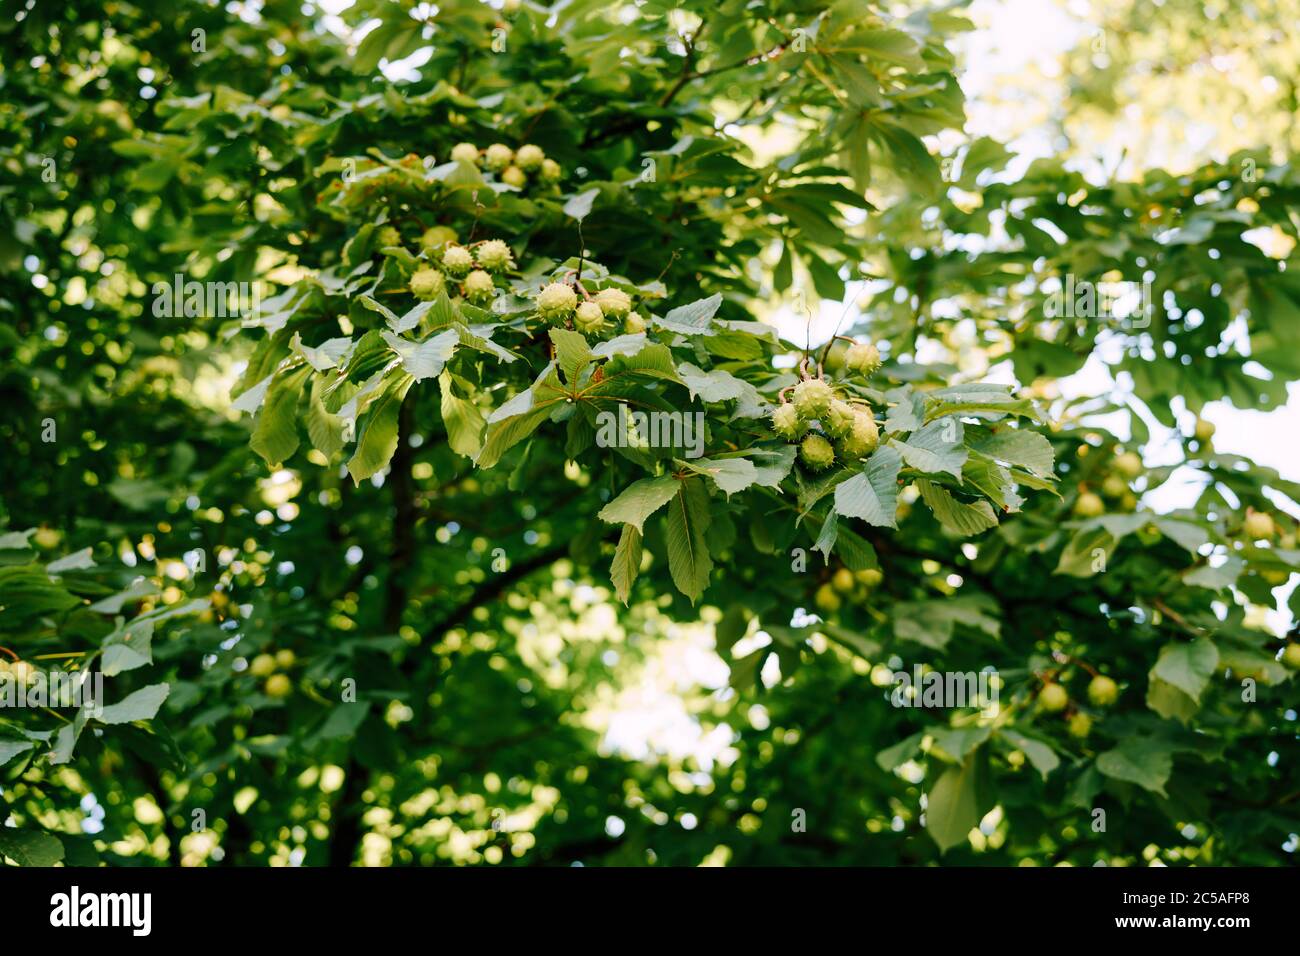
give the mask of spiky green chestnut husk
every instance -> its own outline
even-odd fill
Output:
[[[565,283],[557,282],[548,285],[540,292],[537,298],[537,307],[540,314],[548,320],[563,319],[572,313],[577,304],[577,296],[574,290]]]
[[[855,413],[853,407],[846,402],[838,399],[831,399],[825,418],[825,424],[828,431],[833,435],[838,437],[847,435],[852,430],[855,420]]]
[[[493,239],[485,241],[477,247],[476,258],[481,267],[491,272],[503,272],[514,268],[515,264],[509,246],[502,240]]]
[[[500,174],[502,182],[515,188],[522,189],[527,183],[527,174],[517,166],[511,165]]]
[[[478,147],[472,143],[462,142],[453,147],[450,155],[452,160],[476,165],[480,156]]]
[[[447,272],[456,276],[463,276],[474,266],[474,260],[470,251],[461,246],[452,245],[443,250],[442,257],[442,264]]]
[[[844,458],[849,461],[859,460],[875,450],[879,443],[879,430],[870,412],[855,409],[852,428],[840,443],[840,450]]]
[[[456,242],[457,236],[454,230],[446,226],[432,226],[424,232],[420,241],[421,248],[428,254],[432,255],[449,244]]]
[[[540,147],[531,144],[527,144],[520,147],[517,151],[514,158],[515,164],[524,171],[532,171],[540,168],[546,158],[544,152]]]
[[[814,470],[823,470],[830,467],[834,463],[835,457],[834,448],[826,438],[817,434],[809,434],[803,440],[800,447],[800,457],[807,466]]]
[[[475,269],[466,276],[462,286],[462,292],[465,298],[472,302],[488,302],[495,296],[495,286],[491,275],[482,269]]]
[[[574,322],[576,327],[581,331],[587,333],[599,332],[605,325],[604,313],[596,302],[588,301],[577,306]]]
[[[630,334],[645,333],[647,326],[645,318],[639,312],[630,312],[624,321],[624,329],[625,333]]]
[[[792,404],[780,404],[772,409],[772,428],[781,437],[791,440],[797,437],[801,428],[801,423],[797,412]]]
[[[541,164],[539,176],[544,183],[556,183],[562,178],[563,172],[559,164],[548,158]]]
[[[393,246],[400,246],[402,241],[400,233],[394,226],[386,225],[379,228],[375,234],[377,248],[381,248]]]
[[[484,164],[490,171],[499,172],[511,165],[514,159],[514,154],[510,147],[503,144],[497,143],[489,146],[484,154]]]
[[[794,387],[792,394],[793,403],[801,418],[805,420],[817,418],[826,413],[834,396],[832,387],[822,379],[808,379],[800,382]]]
[[[856,343],[849,347],[845,354],[844,359],[845,366],[851,371],[867,375],[879,368],[881,361],[878,349],[874,344],[866,343]]]
[[[417,298],[427,301],[438,297],[445,289],[445,278],[442,272],[433,268],[425,268],[417,271],[412,275],[410,282],[410,290]]]
[[[623,318],[629,314],[631,307],[631,300],[627,293],[615,288],[607,288],[599,291],[595,297],[595,301],[600,307],[605,315],[615,318]]]

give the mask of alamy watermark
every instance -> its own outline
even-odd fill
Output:
[[[228,282],[188,280],[178,272],[171,283],[158,281],[152,286],[154,316],[162,318],[235,318],[254,319],[259,316],[261,303],[260,292],[255,282]]]
[[[0,710],[31,708],[77,708],[85,710],[88,716],[101,717],[103,710],[103,673],[98,671],[50,671],[35,671],[25,681],[8,672],[0,673]]]
[[[691,412],[629,411],[626,405],[620,404],[617,411],[603,411],[597,414],[597,445],[602,448],[682,448],[684,458],[700,458],[704,452],[705,414],[701,411]]]
[[[1095,282],[1078,278],[1072,273],[1067,273],[1054,290],[1048,294],[1044,304],[1044,312],[1047,318],[1079,318],[1112,321],[1133,329],[1144,329],[1150,327],[1153,309],[1152,280],[1146,277],[1140,282],[1125,280]]]
[[[116,927],[130,929],[135,937],[149,936],[151,932],[152,894],[146,892],[118,893],[82,891],[74,884],[67,893],[55,893],[50,899],[51,911],[49,919],[50,925],[57,928],[93,928]]]
[[[911,673],[900,671],[893,672],[891,702],[894,707],[904,708],[947,709],[970,707],[980,707],[982,716],[992,717],[997,715],[1001,682],[995,679],[998,673],[991,669],[974,672],[925,670],[919,665],[914,665]]]

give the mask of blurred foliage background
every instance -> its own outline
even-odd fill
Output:
[[[66,708],[0,715],[0,852],[12,862],[130,865],[1293,864],[1300,822],[1294,679],[1284,657],[1295,611],[1299,484],[1214,444],[1195,424],[1210,402],[1270,412],[1300,373],[1300,289],[1292,262],[1298,225],[1294,3],[1051,5],[1044,51],[1014,76],[986,66],[1021,4],[932,7],[862,3],[477,3],[74,3],[0,4],[0,646],[52,668],[145,646],[109,682],[136,705],[85,730]],[[450,449],[438,389],[411,390],[390,467],[360,482],[308,444],[275,468],[251,449],[255,421],[231,403],[274,331],[215,316],[155,316],[150,289],[174,276],[261,283],[266,298],[339,265],[369,210],[331,209],[339,157],[446,157],[464,141],[540,144],[567,172],[553,194],[503,200],[486,221],[516,248],[561,262],[584,249],[613,273],[664,286],[674,305],[721,292],[727,321],[769,321],[782,333],[777,368],[832,327],[879,343],[891,385],[1004,380],[1046,409],[1060,489],[1026,494],[995,528],[963,539],[904,492],[896,530],[862,527],[859,555],[811,553],[821,526],[755,497],[715,504],[714,573],[700,603],[675,592],[664,561],[650,561],[625,607],[607,580],[617,530],[594,517],[618,487],[554,433],[487,471]],[[1003,681],[1000,716],[891,707],[892,672],[919,665],[945,672],[996,668]],[[1063,278],[1150,281],[1155,293],[1150,326],[1053,318],[1044,305]],[[1158,436],[1162,453],[1113,484],[1102,516],[1080,514],[1079,502]],[[578,237],[563,203],[591,187],[600,194]],[[1046,679],[1070,688],[1067,714],[1048,713],[1035,698]],[[1119,685],[1116,704],[1090,702],[1084,688],[1098,671]],[[353,324],[365,309],[337,314],[328,289],[316,320]],[[1246,533],[1250,512],[1271,514],[1274,534]]]

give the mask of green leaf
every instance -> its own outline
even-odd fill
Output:
[[[897,479],[902,463],[899,453],[889,446],[883,446],[871,455],[862,471],[835,487],[835,510],[842,516],[860,518],[875,526],[895,528],[898,490]]]
[[[968,503],[957,501],[946,488],[925,480],[918,480],[916,484],[922,498],[946,530],[961,536],[970,536],[996,526],[998,520],[987,500]]]
[[[1183,574],[1184,583],[1217,591],[1234,585],[1245,567],[1245,561],[1236,555],[1228,555],[1226,559],[1216,567],[1205,565],[1199,566]]]
[[[697,473],[709,477],[721,491],[729,495],[746,489],[758,481],[758,470],[752,462],[745,458],[735,457],[722,459],[701,458],[681,461],[683,466]]]
[[[990,725],[979,726],[951,727],[942,726],[931,729],[932,743],[928,753],[956,763],[961,763],[967,755],[981,745],[991,736],[993,729]]]
[[[979,412],[999,417],[1005,415],[1034,418],[1038,417],[1032,401],[1015,397],[1007,386],[990,383],[972,383],[964,385],[940,389],[928,393],[926,421],[932,421],[949,415]]]
[[[878,752],[876,762],[883,770],[892,771],[913,758],[918,753],[925,734],[919,731],[896,744]]]
[[[111,676],[151,664],[152,656],[153,620],[142,619],[125,626],[120,626],[107,636],[102,643],[101,670],[105,676]]]
[[[916,135],[900,126],[882,119],[872,124],[871,129],[872,138],[881,145],[907,180],[910,188],[927,196],[932,196],[942,184],[942,176],[938,165],[922,140]],[[875,117],[883,117],[888,114],[877,112]]]
[[[88,547],[78,551],[64,556],[46,565],[46,571],[51,575],[73,570],[83,570],[95,567],[95,562],[92,556],[92,548]]]
[[[1116,747],[1098,756],[1096,766],[1101,773],[1111,778],[1136,784],[1151,792],[1166,796],[1164,788],[1172,772],[1172,757],[1169,745],[1161,741],[1145,737],[1127,737]]]
[[[1216,645],[1209,638],[1200,638],[1187,642],[1172,642],[1163,646],[1150,675],[1177,688],[1197,703],[1217,668],[1220,656]]]
[[[999,734],[1014,746],[1023,751],[1031,763],[1040,773],[1041,777],[1045,780],[1049,774],[1060,766],[1060,761],[1055,752],[1050,745],[1010,729],[1003,729]]]
[[[20,866],[29,867],[52,867],[64,859],[64,848],[62,842],[51,834],[39,831],[9,828],[0,826],[0,854],[12,860]]]
[[[724,370],[717,369],[707,372],[690,363],[684,363],[677,367],[681,380],[685,383],[693,398],[698,397],[707,402],[718,402],[738,398],[746,391],[746,383]]]
[[[988,499],[998,509],[1008,512],[1018,512],[1024,500],[1016,490],[1016,483],[1008,469],[995,461],[977,452],[972,452],[963,468],[963,481]]]
[[[891,442],[891,447],[896,447],[908,465],[922,472],[931,474],[948,473],[961,482],[962,468],[969,454],[964,442],[964,432],[962,422],[954,417],[930,422],[903,442]]]
[[[128,585],[124,590],[102,598],[86,609],[101,614],[117,614],[126,606],[147,597],[152,597],[161,592],[160,586],[145,577]]]
[[[463,399],[455,395],[452,376],[445,370],[439,377],[441,396],[441,415],[448,434],[448,444],[456,453],[471,459],[478,455],[482,447],[484,431],[486,424],[482,414],[476,403],[471,400]]]
[[[734,660],[730,663],[729,686],[742,693],[749,690],[755,686],[761,673],[762,666],[771,653],[771,648],[763,647],[742,658]]]
[[[399,418],[401,406],[406,393],[413,381],[409,376],[389,387],[381,397],[372,405],[360,430],[353,455],[346,466],[355,484],[373,476],[386,467],[397,449],[399,434]]]
[[[581,223],[590,213],[594,202],[601,191],[597,188],[593,188],[573,196],[564,203],[563,213]]]
[[[952,637],[955,625],[960,624],[977,629],[992,637],[998,637],[1000,633],[1000,621],[994,616],[998,610],[995,602],[983,595],[968,595],[938,600],[896,603],[891,610],[896,638],[900,640],[910,640],[941,651]]]
[[[1094,798],[1100,791],[1104,783],[1101,775],[1094,764],[1089,764],[1075,780],[1069,791],[1068,798],[1069,805],[1091,810],[1095,805]]]
[[[609,358],[617,356],[633,356],[651,344],[644,331],[619,335],[599,343],[592,348],[592,353],[596,356],[602,358]]]
[[[1153,519],[1156,526],[1163,535],[1193,554],[1199,553],[1200,548],[1210,542],[1210,535],[1208,530],[1200,525],[1192,522],[1165,516],[1158,516]]]
[[[786,444],[777,449],[756,449],[749,452],[754,462],[756,470],[755,484],[777,489],[790,472],[797,454],[797,449],[795,445]]]
[[[384,339],[400,357],[402,367],[417,382],[438,376],[461,342],[461,330],[456,326],[436,333],[422,342],[412,342],[387,331],[382,333]]]
[[[170,496],[168,490],[157,482],[147,479],[116,478],[108,484],[107,489],[110,495],[127,507],[137,511],[152,511],[164,504]]]
[[[492,468],[505,452],[532,433],[551,413],[554,406],[568,397],[561,386],[556,368],[553,363],[542,370],[531,387],[521,392],[499,407],[488,416],[482,447],[475,461],[479,468]]]
[[[490,468],[496,465],[504,453],[535,430],[550,414],[552,401],[525,413],[509,417],[499,421],[493,421],[490,417],[484,434],[483,445],[475,461],[476,465],[481,468]]]
[[[920,45],[916,39],[900,30],[880,28],[860,28],[834,42],[833,50],[864,56],[869,60],[875,60],[902,68],[911,73],[921,73],[925,71],[925,62],[921,55]]]
[[[928,792],[926,810],[926,830],[941,850],[945,851],[966,841],[971,830],[977,826],[987,810],[980,798],[978,755],[973,755],[959,766],[950,767],[943,772]]]
[[[900,433],[914,431],[922,427],[924,421],[925,395],[908,386],[902,388],[892,389],[886,393],[886,400],[891,403],[888,408],[884,429],[886,433]]]
[[[1169,683],[1151,675],[1149,681],[1146,696],[1146,704],[1152,711],[1169,720],[1176,720],[1187,725],[1199,710],[1199,704],[1183,691]]]
[[[818,625],[818,629],[831,639],[837,642],[858,655],[865,661],[877,660],[883,646],[878,642],[853,629],[828,622],[823,622]]]
[[[250,445],[272,468],[277,466],[292,456],[300,444],[296,412],[302,389],[310,370],[307,365],[288,373],[282,373],[273,380],[267,393],[264,403],[258,412]]]
[[[330,459],[344,447],[343,435],[344,423],[342,418],[329,412],[324,404],[325,379],[318,376],[313,379],[311,392],[308,401],[305,422],[310,440],[314,448]]]
[[[421,42],[421,23],[405,15],[404,9],[399,7],[394,11],[384,11],[388,14],[379,26],[368,32],[358,45],[351,65],[357,73],[371,73],[377,68],[381,60],[392,62],[402,59],[414,52]]]
[[[874,547],[871,543],[849,527],[839,527],[836,536],[836,549],[842,562],[852,571],[879,569],[879,561]]]
[[[6,739],[0,739],[0,768],[19,754],[32,750],[36,744],[29,741],[22,741]]]
[[[364,307],[381,315],[389,326],[396,331],[406,331],[395,327],[401,323],[401,319],[389,308],[368,295],[359,295],[356,300]],[[406,328],[415,327],[411,325]]]
[[[611,568],[611,580],[620,601],[627,605],[632,585],[639,571],[642,557],[642,533],[635,525],[628,523],[623,526]]]
[[[18,550],[29,548],[28,540],[35,532],[36,528],[30,528],[24,531],[16,531],[0,534],[0,550]]]
[[[688,478],[679,481],[676,495],[671,500],[666,519],[666,536],[670,573],[677,588],[695,603],[708,585],[712,564],[705,537],[711,518],[708,494],[700,478]]]
[[[829,564],[829,559],[838,535],[838,515],[832,507],[823,521],[821,528],[811,550],[822,552],[824,563]]]
[[[598,513],[600,519],[609,523],[623,523],[633,526],[638,533],[643,531],[644,521],[667,503],[678,493],[681,482],[670,476],[639,479],[628,487]]]
[[[652,323],[657,327],[685,335],[712,334],[711,321],[723,301],[721,295],[716,293],[711,296],[671,310],[662,318],[655,318]]]
[[[856,188],[864,193],[872,186],[870,148],[872,126],[863,111],[855,120],[846,133],[840,160],[852,177]]]
[[[673,382],[682,383],[670,350],[664,344],[646,341],[634,353],[616,353],[606,368],[607,375],[611,377],[625,372]],[[602,354],[599,346],[593,352],[598,356]]]
[[[1083,578],[1091,577],[1104,569],[1117,544],[1115,539],[1103,526],[1077,532],[1063,550],[1053,573]]]
[[[60,727],[55,736],[55,741],[47,757],[50,764],[57,765],[68,763],[71,759],[76,745],[88,719],[89,710],[83,706],[75,715],[71,722]]]
[[[101,723],[108,725],[122,724],[154,718],[169,694],[170,686],[165,682],[143,688],[131,694],[116,704],[105,706],[100,714],[94,717]]]
[[[327,718],[316,732],[318,738],[324,740],[346,739],[354,736],[370,711],[370,703],[365,701],[339,702],[334,704]]]
[[[556,363],[563,374],[564,380],[572,386],[576,383],[580,372],[588,364],[594,360],[595,356],[585,337],[579,332],[562,328],[551,328],[548,335],[555,347]]]
[[[976,429],[970,437],[971,448],[1006,465],[1019,466],[1042,478],[1053,477],[1054,452],[1050,441],[1042,434],[1026,429],[1004,427],[992,430]]]

